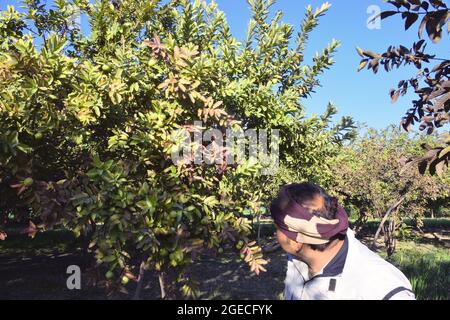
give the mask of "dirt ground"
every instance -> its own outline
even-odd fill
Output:
[[[83,259],[79,248],[75,246],[70,248],[47,250],[26,250],[19,252],[0,251],[0,299],[106,299],[105,289],[103,285],[94,285],[89,281],[88,272],[83,266]],[[258,276],[250,273],[247,265],[242,262],[235,253],[226,253],[221,258],[205,257],[192,266],[192,276],[199,281],[201,294],[199,298],[204,299],[279,299],[284,287],[284,280],[286,269],[286,255],[280,250],[265,254],[265,258],[269,261],[266,272]],[[68,275],[66,271],[69,265],[80,265],[82,273],[82,290],[67,290],[66,282]],[[159,299],[159,286],[157,276],[149,271],[146,275],[147,281],[142,293],[142,299]],[[129,299],[134,291],[135,284],[130,282],[127,287],[131,295],[120,294],[114,298]],[[432,242],[437,240],[431,233],[421,239]],[[434,234],[438,237],[450,237],[450,231]],[[366,242],[371,239],[367,238],[362,242]]]
[[[13,255],[0,253],[0,299],[106,299],[105,289],[102,284],[94,285],[89,281],[89,271],[83,267],[83,259],[79,248],[68,252],[55,251],[32,253],[28,251]],[[221,258],[205,257],[193,265],[191,272],[192,276],[199,281],[201,294],[199,298],[206,299],[278,299],[280,294],[283,290],[286,265],[286,255],[279,250],[277,252],[265,254],[265,258],[270,261],[267,267],[267,271],[259,276],[250,273],[247,265],[243,263],[236,254],[226,253]],[[142,292],[142,299],[159,299],[160,295],[158,279],[152,271],[146,273],[146,285]],[[66,270],[69,265],[79,265],[82,273],[82,290],[69,290],[66,285],[67,277]],[[119,294],[114,298],[118,299],[129,299],[134,291],[135,284],[130,282],[127,286],[131,295]]]

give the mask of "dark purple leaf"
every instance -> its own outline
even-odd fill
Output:
[[[423,30],[426,24],[429,19],[429,16],[427,15],[425,15],[421,22],[421,23],[419,27],[418,34],[419,38],[423,37],[422,36]]]
[[[426,162],[428,161],[420,161],[418,165],[419,173],[423,175],[425,172],[427,168],[428,163]]]
[[[419,16],[418,14],[414,13],[406,12],[405,30],[408,30],[417,20]]]
[[[399,13],[398,11],[386,11],[382,12],[379,16],[382,18],[380,19],[384,19],[388,17]]]

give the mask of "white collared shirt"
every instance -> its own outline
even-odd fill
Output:
[[[394,266],[377,255],[355,238],[353,232],[349,229],[343,246],[334,258],[317,274],[310,278],[307,264],[288,254],[288,264],[285,285],[285,299],[291,300],[363,299],[375,300],[392,299],[415,300],[409,280]]]

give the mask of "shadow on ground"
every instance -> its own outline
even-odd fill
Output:
[[[107,299],[105,287],[101,284],[93,284],[90,280],[90,274],[84,264],[84,259],[78,246],[65,238],[66,246],[61,242],[56,242],[40,236],[33,240],[20,236],[10,236],[8,246],[5,241],[0,251],[0,299]],[[250,273],[248,265],[242,262],[236,253],[226,252],[219,258],[205,257],[191,267],[191,274],[200,284],[200,299],[278,299],[284,287],[284,279],[286,267],[286,257],[281,251],[264,255],[269,261],[267,271],[259,276]],[[142,295],[142,299],[160,299],[159,283],[156,274],[150,270],[145,276],[146,280]],[[70,265],[80,266],[82,274],[82,290],[67,290],[66,282],[69,275],[65,272]],[[134,293],[135,284],[131,282],[127,287],[130,294],[120,293],[114,298],[121,299],[129,299]],[[19,250],[17,244],[22,244]]]

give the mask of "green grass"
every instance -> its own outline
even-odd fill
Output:
[[[406,242],[399,242],[398,246],[395,252],[388,260],[401,269],[411,282],[417,299],[424,300],[450,300],[450,250],[447,248],[435,246],[428,244],[418,244],[412,241]],[[379,254],[385,257],[384,253]]]

